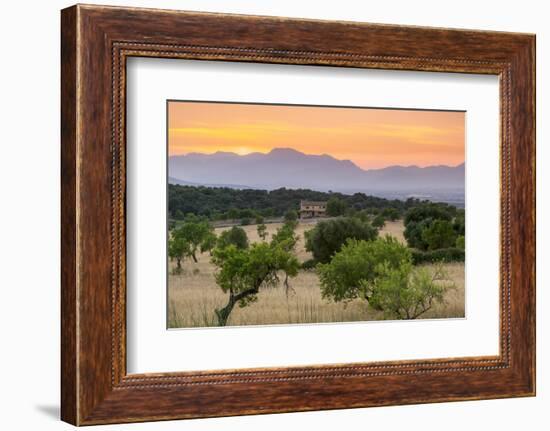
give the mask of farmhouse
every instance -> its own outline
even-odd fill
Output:
[[[323,217],[326,215],[326,202],[316,201],[300,201],[300,219],[308,218]]]

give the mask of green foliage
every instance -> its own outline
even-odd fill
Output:
[[[239,210],[235,208],[231,208],[227,213],[227,218],[231,220],[234,220],[240,217],[240,210]]]
[[[287,210],[284,215],[284,220],[287,222],[291,221],[289,222],[297,221],[298,219],[298,215],[297,211],[293,210]]]
[[[451,247],[455,244],[457,235],[464,231],[464,211],[449,205],[432,203],[424,203],[408,210],[404,218],[405,228],[404,235],[409,246],[423,251]]]
[[[400,216],[401,215],[399,210],[395,208],[389,207],[387,207],[382,210],[381,214],[384,218],[385,220],[389,220],[394,221],[398,220]]]
[[[387,208],[394,208],[402,214],[408,209],[421,204],[421,200],[413,199],[403,201],[395,199],[391,200],[359,193],[348,195],[331,192],[327,193],[304,189],[289,189],[283,188],[271,191],[250,189],[241,189],[219,188],[199,186],[187,186],[168,184],[168,198],[169,218],[175,218],[182,219],[181,215],[190,213],[218,220],[239,220],[243,218],[249,218],[253,221],[256,215],[267,217],[281,217],[289,210],[298,210],[301,200],[318,201],[328,201],[333,197],[345,203],[346,207],[359,211],[367,209],[374,212]],[[254,212],[249,214],[248,210]]]
[[[464,235],[459,235],[456,240],[455,247],[461,249],[461,250],[465,250],[465,239]]]
[[[347,205],[345,201],[340,199],[337,197],[332,197],[327,201],[326,210],[326,214],[331,217],[335,217],[344,215],[347,209]]]
[[[349,240],[333,258],[330,263],[317,265],[323,297],[337,301],[348,301],[358,298],[366,300],[371,308],[382,311],[386,318],[407,319],[415,319],[430,309],[434,303],[443,301],[444,292],[453,285],[448,283],[448,276],[440,266],[432,274],[426,268],[413,268],[410,250],[389,235],[384,238],[371,241]]]
[[[242,219],[241,220],[241,226],[247,226],[251,224],[251,222],[250,218],[244,218]]]
[[[317,262],[313,259],[308,259],[302,263],[301,268],[304,270],[311,270],[316,268],[317,264]]]
[[[176,260],[178,269],[181,269],[181,261],[186,257],[191,257],[197,263],[196,251],[205,252],[211,250],[216,242],[216,238],[213,229],[207,221],[194,217],[189,217],[189,221],[186,221],[182,224],[178,225],[171,231],[168,246],[168,253],[170,258]]]
[[[249,241],[245,230],[237,226],[233,226],[231,229],[223,231],[220,235],[217,241],[217,248],[226,248],[231,245],[235,246],[238,249],[245,249],[249,247]]]
[[[267,231],[267,227],[263,222],[257,225],[257,232],[262,241],[265,241],[268,235]]]
[[[367,240],[373,240],[378,236],[378,231],[367,222],[356,218],[337,218],[332,220],[325,220],[320,222],[312,229],[306,232],[306,250],[310,251],[317,262],[324,263],[329,262],[332,256],[339,251],[348,239]]]
[[[317,265],[320,281],[322,297],[337,301],[348,301],[359,297],[368,301],[372,293],[372,284],[381,274],[381,269],[386,270],[385,265],[391,268],[397,268],[411,260],[410,252],[407,247],[401,244],[393,237],[388,236],[371,241],[349,239],[339,252],[335,254],[330,263]]]
[[[405,215],[404,222],[405,226],[412,222],[416,222],[417,223],[427,219],[438,220],[445,220],[450,221],[456,211],[456,208],[452,206],[444,204],[428,202],[414,207],[408,210]]]
[[[247,219],[249,220],[256,219],[254,218],[258,215],[253,210],[249,208],[244,208],[246,209],[241,209],[239,213],[239,217],[243,219]]]
[[[425,263],[450,262],[464,262],[465,258],[465,251],[462,249],[454,247],[439,249],[431,251],[423,251],[415,249],[411,250],[413,264],[417,265]]]
[[[169,239],[168,248],[168,255],[171,260],[176,260],[176,267],[173,272],[175,274],[180,274],[182,271],[182,261],[185,256],[189,255],[189,245],[183,238],[179,237],[173,237],[173,236]]]
[[[229,294],[227,306],[215,310],[219,326],[226,325],[233,307],[237,304],[241,307],[245,307],[256,300],[261,288],[275,286],[280,282],[279,274],[284,273],[286,285],[289,277],[293,277],[297,275],[300,265],[297,259],[288,249],[287,239],[279,242],[263,243],[255,243],[246,249],[239,249],[232,244],[224,248],[216,248],[213,252],[213,262],[218,268],[216,275],[216,281],[222,291]]]
[[[273,234],[272,239],[272,244],[283,244],[283,247],[288,251],[294,250],[294,248],[299,238],[295,233],[298,223],[297,221],[287,221]]]
[[[210,231],[206,232],[200,244],[200,252],[203,253],[210,251],[216,246],[217,238],[213,230],[208,230]]]
[[[457,210],[457,213],[453,222],[453,228],[458,236],[465,236],[465,213],[464,209],[459,209],[461,210]]]
[[[385,318],[404,319],[416,319],[432,308],[435,303],[442,303],[446,290],[453,286],[447,274],[440,265],[433,273],[426,268],[413,268],[411,261],[402,263],[399,267],[392,267],[386,262],[378,268],[378,277],[371,283],[365,282],[365,288],[370,291],[369,304],[372,308],[383,312]]]
[[[354,212],[356,213],[352,216],[364,222],[369,222],[371,218],[370,214],[366,211],[368,210],[360,210],[362,211]]]
[[[450,221],[442,220],[435,220],[428,226],[422,230],[421,237],[426,245],[428,250],[433,250],[455,246],[456,240],[456,234]]]
[[[414,248],[421,250],[426,250],[428,247],[427,243],[423,240],[422,236],[422,232],[432,223],[432,219],[428,218],[417,222],[413,221],[405,225],[404,236],[408,243],[409,247]]]
[[[456,240],[456,234],[454,235],[448,231],[448,226],[454,227],[450,224],[458,210],[451,205],[429,202],[417,206],[409,209],[405,215],[405,230],[404,235],[409,247],[421,250],[433,250],[437,248],[449,247],[453,245]]]
[[[372,226],[378,229],[384,227],[385,223],[386,222],[384,217],[383,217],[381,213],[374,218],[372,222]]]

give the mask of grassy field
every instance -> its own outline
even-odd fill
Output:
[[[330,302],[321,298],[317,275],[313,271],[300,271],[297,277],[290,280],[291,290],[287,294],[282,286],[261,290],[256,302],[244,308],[235,307],[228,321],[229,326],[246,325],[336,322],[379,320],[383,319],[383,315],[368,308],[365,301],[355,300],[347,304]],[[215,265],[211,264],[209,253],[198,256],[198,264],[187,259],[183,265],[183,275],[169,275],[168,298],[168,324],[170,328],[217,326],[214,309],[223,307],[227,301],[227,294],[223,293],[214,280]],[[465,292],[464,283],[464,263],[445,264],[446,269],[457,288],[447,291],[444,304],[439,304],[423,315],[422,318],[437,318],[464,317]],[[305,250],[304,232],[314,227],[314,221],[300,222],[296,232],[300,238],[296,248],[298,259],[302,262],[310,258],[310,253]],[[389,234],[404,242],[402,221],[388,222],[379,235]],[[251,242],[259,241],[255,225],[243,226]],[[266,225],[270,236],[282,224],[274,223]],[[217,228],[217,233],[230,228]],[[171,261],[170,270],[175,265]]]

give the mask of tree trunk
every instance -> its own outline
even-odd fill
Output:
[[[194,262],[197,263],[198,263],[198,262],[195,252],[193,251],[191,255]]]
[[[177,266],[177,270],[180,271],[182,267],[181,266],[181,257],[177,257],[179,258],[176,258]]]
[[[242,299],[248,296],[253,295],[258,293],[260,282],[257,287],[246,290],[239,293],[235,295],[231,291],[228,302],[226,306],[220,309],[215,309],[215,313],[218,319],[219,326],[226,326],[228,318],[233,309],[235,304]]]
[[[220,309],[215,309],[215,313],[218,319],[218,322],[219,326],[226,326],[229,316],[236,302],[233,295],[231,293],[229,299],[229,300],[226,306]]]

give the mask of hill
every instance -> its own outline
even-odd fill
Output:
[[[246,155],[224,152],[210,154],[194,153],[169,157],[169,171],[172,183],[195,185],[224,185],[231,188],[250,188],[272,190],[285,187],[295,189],[308,189],[326,192],[330,190],[350,194],[357,192],[371,193],[397,191],[415,193],[454,190],[463,190],[465,186],[465,164],[454,166],[431,166],[427,167],[409,166],[393,166],[380,169],[363,170],[349,160],[339,160],[329,155],[311,155],[287,148],[276,148],[268,153],[251,153]]]

